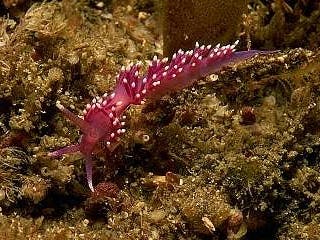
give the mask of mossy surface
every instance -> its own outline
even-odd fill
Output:
[[[311,49],[317,48],[320,44],[319,37],[320,9],[320,5],[319,1],[304,1],[296,0],[292,1],[286,0],[260,1],[252,0],[250,6],[254,10],[244,17],[244,34],[243,36],[250,40],[250,44],[254,49],[256,46],[270,48],[305,47]]]
[[[236,33],[239,32],[239,27],[242,17],[247,11],[248,0],[177,0],[173,1],[169,0],[163,0],[161,5],[163,13],[163,28],[164,50],[164,55],[169,57],[180,49],[188,49],[193,47],[196,41],[209,45],[210,44],[215,45],[219,43],[223,44],[227,44],[233,41]]]
[[[103,190],[92,195],[86,184],[82,155],[67,155],[58,160],[47,157],[48,152],[75,142],[79,139],[79,131],[59,113],[55,106],[57,100],[80,116],[85,105],[95,96],[111,91],[115,82],[115,77],[121,66],[137,60],[145,61],[162,54],[161,38],[154,16],[154,1],[75,1],[64,0],[32,4],[28,1],[10,10],[10,16],[0,18],[0,239],[256,239],[319,239],[320,181],[320,90],[320,51],[309,40],[303,43],[305,48],[289,49],[257,57],[233,67],[224,69],[218,76],[213,75],[200,80],[193,87],[127,111],[127,132],[114,152],[95,156],[94,181]],[[278,46],[271,38],[263,37],[263,41],[251,41],[256,48]],[[285,18],[283,26],[287,33],[299,26],[300,22],[289,21]],[[311,16],[319,7],[309,3],[303,13]],[[250,31],[258,28],[258,22],[250,22]],[[301,10],[308,1],[296,1]],[[285,6],[284,1],[275,1],[274,4]],[[251,36],[259,36],[258,32],[250,32]],[[251,14],[261,14],[253,8]],[[316,28],[309,28],[312,32],[317,33]]]

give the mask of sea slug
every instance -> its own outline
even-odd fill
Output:
[[[114,91],[110,95],[105,94],[101,97],[95,97],[90,104],[86,105],[83,119],[78,117],[58,102],[56,104],[65,117],[78,126],[83,134],[78,143],[47,154],[52,157],[58,157],[64,154],[77,152],[80,151],[84,156],[86,160],[86,168],[87,180],[90,190],[94,191],[92,179],[92,156],[96,149],[105,149],[109,151],[113,150],[120,136],[125,132],[124,125],[125,124],[122,117],[125,110],[131,105],[138,105],[143,104],[146,100],[150,100],[158,98],[168,93],[182,89],[191,85],[198,79],[219,71],[224,67],[252,57],[262,51],[253,50],[236,52],[235,48],[239,41],[236,41],[233,45],[221,46],[219,44],[215,47],[196,44],[194,49],[185,52],[180,50],[172,56],[171,61],[167,58],[160,60],[155,56],[151,62],[144,75],[140,75],[141,62],[127,67],[123,67],[119,73]]]

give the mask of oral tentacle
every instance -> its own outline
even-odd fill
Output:
[[[80,145],[78,144],[73,144],[75,145],[71,145],[55,151],[48,153],[48,156],[51,157],[57,157],[61,156],[65,154],[74,153],[80,151]]]
[[[89,123],[82,119],[77,116],[66,108],[58,101],[56,103],[57,108],[62,112],[64,116],[68,119],[74,124],[80,128],[83,133],[89,133],[92,128]]]
[[[91,155],[86,155],[85,158],[85,162],[86,160],[85,164],[86,170],[87,182],[89,187],[92,192],[94,192],[93,182],[92,179],[93,179],[92,177],[93,173],[92,168],[93,168],[92,159],[92,155],[90,154]]]

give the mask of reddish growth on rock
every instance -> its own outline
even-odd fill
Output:
[[[261,52],[255,50],[235,52],[235,47],[238,43],[238,40],[232,45],[222,46],[218,45],[214,47],[196,44],[194,49],[186,52],[180,50],[172,56],[170,61],[166,58],[158,60],[156,55],[150,63],[145,75],[140,75],[139,71],[141,67],[140,63],[122,68],[117,78],[116,86],[112,94],[94,98],[91,103],[87,105],[84,111],[84,119],[78,117],[67,109],[57,102],[57,106],[60,110],[69,120],[80,128],[83,134],[78,144],[69,146],[50,153],[49,156],[56,157],[66,154],[80,151],[84,156],[86,160],[86,167],[87,181],[91,191],[94,191],[92,180],[92,155],[94,151],[98,147],[112,151],[120,137],[125,132],[122,114],[131,104],[136,105],[144,104],[145,100],[158,98],[168,93],[182,89],[191,85],[198,79],[216,72],[226,66],[252,57]]]

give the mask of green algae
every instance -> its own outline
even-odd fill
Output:
[[[210,76],[191,88],[142,107],[130,109],[128,113],[128,133],[113,154],[95,157],[95,183],[112,181],[121,189],[117,198],[103,198],[96,204],[102,208],[90,208],[93,199],[86,185],[82,157],[78,155],[65,156],[61,159],[50,159],[45,155],[50,151],[77,141],[79,133],[53,106],[58,99],[78,115],[93,96],[112,90],[118,69],[129,61],[149,59],[155,52],[160,52],[157,34],[147,21],[152,21],[152,10],[147,1],[126,1],[120,5],[115,1],[106,1],[103,9],[86,1],[56,1],[32,5],[20,22],[5,18],[1,18],[0,74],[0,118],[1,124],[0,151],[0,238],[13,239],[246,239],[319,239],[319,177],[320,59],[320,50],[293,49],[258,57],[234,67],[225,69],[218,77]],[[256,121],[244,125],[241,109],[247,106],[253,107]],[[150,11],[146,16],[139,19],[139,10]],[[275,46],[266,41],[263,46]]]

